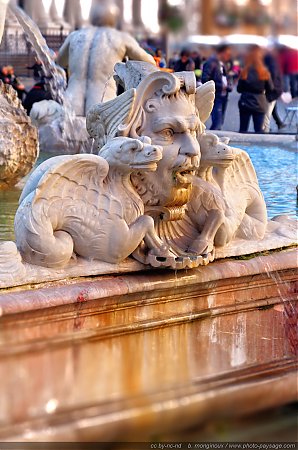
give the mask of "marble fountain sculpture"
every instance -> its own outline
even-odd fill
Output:
[[[143,440],[153,443],[157,436],[167,436],[212,420],[221,420],[291,403],[297,399],[297,274],[296,225],[283,216],[267,222],[266,208],[253,166],[246,152],[207,132],[204,125],[212,109],[214,97],[213,81],[197,89],[193,73],[163,73],[149,63],[129,61],[115,65],[115,79],[124,91],[121,95],[93,106],[87,115],[87,130],[94,141],[98,154],[60,155],[45,161],[30,176],[23,190],[15,220],[16,242],[0,242],[0,369],[6,374],[0,386],[1,406],[0,436],[2,441],[65,442]]]
[[[14,89],[10,86],[4,84],[0,81],[0,189],[4,189],[13,186],[30,172],[36,161],[39,153],[39,149],[37,131],[31,122],[20,102]],[[0,0],[0,43],[2,38],[6,9],[8,1]]]
[[[210,81],[197,89],[193,73],[184,72],[171,74],[161,72],[149,63],[129,62],[115,65],[115,78],[125,92],[111,100],[92,106],[87,116],[87,130],[95,142],[99,154],[64,155],[51,158],[40,165],[30,176],[23,190],[15,219],[16,243],[2,243],[2,254],[7,254],[0,270],[0,279],[4,287],[13,281],[19,284],[27,280],[48,279],[73,273],[74,266],[80,275],[121,271],[121,266],[128,256],[146,265],[176,269],[193,268],[207,264],[217,258],[247,254],[293,244],[295,240],[295,225],[283,218],[267,222],[266,207],[250,158],[245,151],[229,146],[227,140],[205,132],[205,123],[211,112],[214,99],[214,84]]]

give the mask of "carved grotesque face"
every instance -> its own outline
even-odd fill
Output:
[[[200,148],[197,139],[197,132],[200,125],[200,121],[196,114],[194,96],[186,95],[182,90],[170,97],[154,98],[148,100],[144,107],[145,113],[145,118],[138,132],[139,135],[145,135],[150,137],[153,145],[159,145],[163,147],[163,156],[155,173],[134,174],[132,180],[143,200],[145,205],[157,206],[181,206],[188,202],[192,188],[191,177],[198,168],[200,160]]]

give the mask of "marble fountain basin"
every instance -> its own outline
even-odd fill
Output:
[[[294,247],[255,255],[217,260],[205,267],[175,272],[168,270],[145,270],[138,262],[128,262],[122,273],[79,277],[74,274],[73,278],[9,288],[0,290],[0,372],[6,373],[1,382],[0,436],[2,440],[41,441],[80,441],[151,440],[164,433],[170,434],[219,419],[230,419],[292,402],[297,400],[297,337],[296,324],[298,307],[297,252]],[[271,217],[277,214],[294,214],[296,202],[295,173],[295,153],[281,148],[255,146],[248,150],[255,166]],[[17,190],[1,193],[2,199],[8,199],[5,217],[13,216],[19,194]],[[12,223],[8,220],[1,239],[13,239]],[[278,180],[286,180],[281,189]]]

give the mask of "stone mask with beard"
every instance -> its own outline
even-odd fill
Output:
[[[163,146],[163,157],[159,164],[156,172],[136,173],[132,175],[132,181],[143,201],[146,206],[177,207],[185,205],[189,200],[192,187],[191,176],[198,170],[200,159],[200,150],[197,138],[201,123],[196,113],[194,95],[188,95],[183,89],[170,96],[156,96],[146,101],[142,117],[142,121],[135,131],[138,136],[149,136],[154,144]]]
[[[192,177],[197,171],[200,161],[200,150],[198,138],[205,130],[204,122],[208,117],[212,109],[214,94],[214,85],[205,86],[200,96],[197,89],[195,77],[193,72],[168,73],[160,71],[148,63],[129,61],[124,64],[120,63],[115,66],[115,80],[124,88],[124,93],[111,101],[96,106],[88,113],[87,126],[90,135],[95,138],[99,149],[105,144],[107,140],[115,136],[124,136],[134,138],[145,136],[151,137],[152,144],[163,146],[163,158],[158,164],[157,172],[133,173],[132,180],[134,186],[141,197],[147,210],[154,209],[158,210],[163,208],[174,209],[182,211],[189,200],[192,188]]]

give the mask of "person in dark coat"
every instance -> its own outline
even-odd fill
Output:
[[[30,115],[31,110],[34,103],[39,102],[43,100],[48,100],[52,99],[51,95],[45,88],[45,82],[43,81],[39,81],[41,82],[36,83],[28,93],[23,103],[23,105],[26,110],[28,115]]]
[[[31,66],[27,66],[27,69],[32,70],[33,70],[33,76],[35,80],[40,80],[44,77],[44,73],[41,61],[36,58],[35,61],[35,63]]]
[[[211,114],[212,120],[211,130],[221,130],[223,125],[228,101],[228,95],[232,88],[231,83],[230,83],[225,65],[231,58],[231,48],[227,45],[220,45],[216,51],[216,55],[212,55],[203,65],[202,80],[203,84],[211,80],[215,81],[215,99],[213,109]]]
[[[8,76],[9,80],[7,84],[9,84],[14,88],[17,93],[18,97],[22,102],[26,93],[25,87],[15,75],[13,66],[6,66],[6,68],[8,72]]]
[[[180,57],[174,64],[174,70],[175,72],[188,71],[194,71],[195,69],[195,65],[194,61],[190,58],[190,52],[186,50],[182,50],[180,56]]]
[[[273,52],[268,52],[264,57],[264,62],[266,66],[270,73],[274,88],[271,92],[267,94],[267,109],[264,120],[264,132],[269,134],[270,130],[270,119],[272,114],[275,108],[274,116],[274,120],[277,122],[278,130],[286,126],[283,123],[278,114],[276,104],[277,100],[281,95],[283,91],[283,83],[281,70],[278,61]]]
[[[274,91],[274,86],[272,82],[270,74],[263,62],[263,58],[262,49],[256,45],[255,45],[250,48],[247,54],[244,68],[242,69],[238,83],[237,90],[241,95],[238,105],[240,114],[240,133],[247,133],[251,116],[253,119],[255,133],[263,133],[264,120],[268,105],[266,97],[270,97]]]

